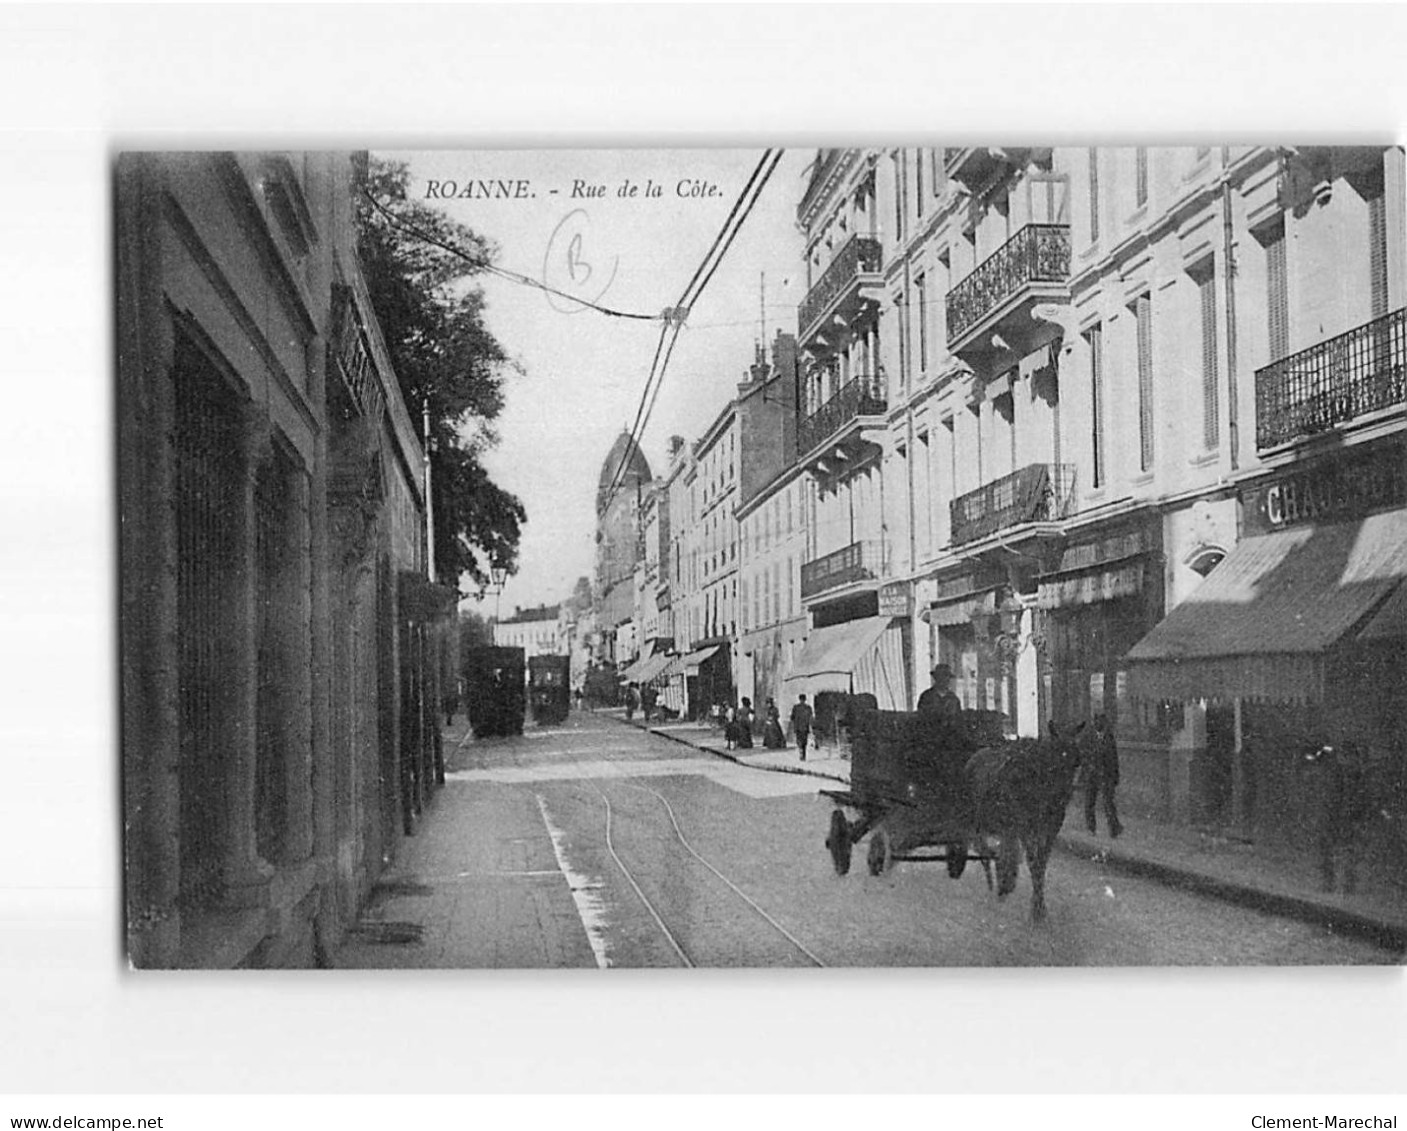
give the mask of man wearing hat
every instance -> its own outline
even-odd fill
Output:
[[[938,664],[931,670],[932,686],[920,695],[917,706],[918,712],[922,714],[934,714],[946,720],[955,720],[960,716],[962,709],[960,701],[951,689],[952,673],[950,667],[945,664]]]

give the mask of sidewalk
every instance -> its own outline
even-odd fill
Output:
[[[1116,841],[1084,831],[1081,798],[1072,801],[1058,844],[1065,852],[1099,861],[1105,867],[1145,877],[1266,912],[1317,923],[1334,930],[1366,938],[1390,949],[1407,950],[1407,890],[1366,886],[1354,895],[1320,892],[1310,845],[1298,856],[1138,816],[1125,816],[1122,834]],[[829,782],[849,783],[850,763],[830,747],[811,752],[803,763],[795,747],[779,750],[727,750],[721,730],[708,724],[673,722],[648,726],[638,717],[629,724],[742,764],[768,770],[816,776],[821,789]],[[625,721],[621,710],[609,712]]]

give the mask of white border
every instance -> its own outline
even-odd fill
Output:
[[[0,620],[7,628],[0,693],[0,1092],[459,1091],[1352,1091],[1400,1090],[1407,1057],[1407,987],[1401,970],[984,971],[520,974],[130,976],[119,971],[115,894],[116,811],[108,154],[112,147],[285,145],[818,144],[900,137],[929,142],[1017,138],[1172,141],[1401,139],[1407,94],[1401,7],[888,7],[388,8],[317,5],[305,8],[0,9],[0,349],[9,375],[0,459]]]

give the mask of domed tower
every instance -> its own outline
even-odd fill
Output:
[[[598,630],[603,636],[604,654],[615,660],[614,636],[617,630],[634,617],[635,569],[641,555],[639,520],[639,495],[652,479],[650,468],[638,446],[632,442],[628,433],[622,432],[613,445],[602,467],[596,502],[597,516],[595,610]],[[619,470],[620,482],[611,494]]]
[[[626,464],[624,474],[617,495],[624,494],[633,497],[637,487],[654,479],[649,466],[638,444],[633,443],[628,432],[623,431],[614,443],[603,465],[600,477],[596,501],[597,517],[602,516],[607,506],[612,486],[622,463]]]

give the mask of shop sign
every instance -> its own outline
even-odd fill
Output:
[[[908,583],[893,583],[881,586],[878,592],[878,615],[886,617],[906,617],[912,614],[912,595]]]
[[[1147,539],[1143,530],[1134,530],[1097,541],[1069,547],[1062,554],[1059,571],[1066,572],[1090,568],[1103,563],[1120,560],[1145,553],[1149,548]]]
[[[936,581],[932,603],[937,604],[960,599],[1005,584],[1006,576],[1003,571],[989,569],[966,573]]]
[[[1260,533],[1308,522],[1330,523],[1362,516],[1369,511],[1407,504],[1407,486],[1403,472],[1404,451],[1402,445],[1393,445],[1356,456],[1327,461],[1280,476],[1253,496],[1254,504],[1246,509],[1246,525]]]

